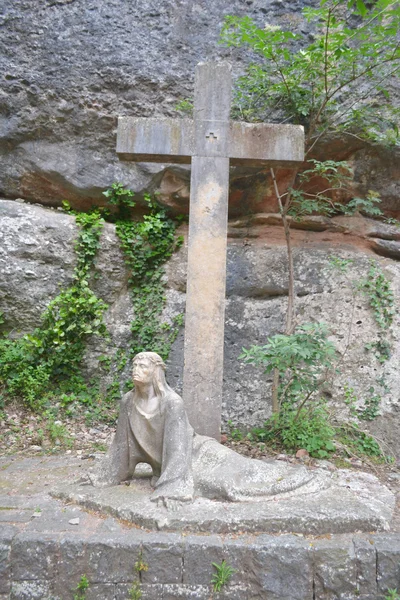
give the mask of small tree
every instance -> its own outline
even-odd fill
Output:
[[[379,195],[372,192],[365,198],[354,198],[345,206],[334,200],[334,191],[347,189],[352,173],[348,162],[330,160],[320,161],[312,157],[317,145],[325,136],[337,133],[384,144],[400,144],[398,125],[400,110],[392,104],[390,86],[398,76],[400,65],[400,45],[398,37],[400,22],[400,4],[391,0],[379,0],[369,4],[362,0],[321,0],[318,8],[304,8],[303,13],[307,21],[314,25],[314,41],[307,44],[302,36],[268,24],[261,30],[249,17],[227,16],[222,33],[222,44],[248,47],[257,59],[237,82],[235,113],[238,117],[251,121],[261,121],[274,118],[280,121],[303,125],[305,129],[305,164],[293,173],[291,184],[284,190],[279,190],[275,169],[270,171],[285,233],[288,256],[288,303],[284,335],[292,336],[295,325],[294,269],[290,227],[290,221],[312,214],[332,215],[338,213],[354,214],[356,210],[372,216],[383,215],[377,205],[380,201]],[[280,371],[276,365],[273,370],[272,403],[273,412],[279,413]],[[326,183],[323,190],[313,193],[313,183],[322,179]]]

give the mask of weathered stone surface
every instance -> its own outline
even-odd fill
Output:
[[[98,582],[107,581],[115,583],[122,583],[131,581],[135,572],[134,567],[139,555],[140,547],[140,539],[130,538],[126,535],[111,535],[107,536],[103,535],[93,536],[87,549],[87,561],[88,577],[93,581]]]
[[[268,164],[301,163],[304,159],[304,133],[301,127],[238,123],[229,123],[231,100],[231,66],[223,61],[197,64],[195,78],[194,121],[187,121],[132,119],[120,118],[117,137],[117,152],[122,159],[137,161],[146,159],[158,162],[168,158],[173,162],[188,162],[191,156],[191,179],[187,289],[185,334],[183,396],[190,421],[197,433],[220,439],[223,365],[226,264],[226,247],[229,180],[229,159],[238,160],[250,165],[261,160]]]
[[[163,593],[162,600],[207,600],[210,598],[211,590],[211,586],[202,585],[204,586],[173,585],[169,584],[164,586],[162,591]]]
[[[312,596],[312,569],[310,557],[310,546],[308,542],[289,536],[285,536],[279,539],[263,536],[257,540],[259,547],[255,549],[255,556],[253,569],[257,572],[262,593],[273,600],[288,597],[298,600]]]
[[[315,597],[319,600],[348,600],[357,597],[357,591],[356,572],[354,556],[354,547],[351,539],[348,539],[347,545],[342,539],[336,542],[320,540],[314,550],[314,573]]]
[[[101,600],[115,600],[115,588],[114,584],[110,583],[104,584],[90,584],[84,595],[85,600],[99,600],[101,597]]]
[[[367,145],[367,147],[361,149],[356,152],[352,158],[355,169],[354,186],[360,195],[365,195],[371,190],[382,192],[383,208],[397,216],[399,208],[400,186],[400,148],[387,148],[376,145]]]
[[[346,533],[356,531],[380,531],[389,529],[394,507],[394,496],[388,489],[382,486],[374,476],[363,473],[352,473],[346,470],[338,471],[333,475],[315,470],[311,481],[299,488],[270,498],[244,502],[222,502],[199,497],[192,503],[181,503],[178,511],[169,510],[150,501],[152,490],[149,475],[146,479],[139,473],[129,486],[116,486],[105,488],[94,488],[88,485],[63,485],[53,489],[55,497],[74,502],[87,508],[97,510],[140,525],[146,528],[168,531],[184,531],[214,533],[230,533],[240,531],[278,533],[286,532],[307,533]]]
[[[15,581],[34,580],[46,580],[51,579],[56,575],[57,555],[56,551],[57,545],[57,541],[53,534],[41,534],[24,532],[14,539],[13,544],[11,557],[13,577]]]
[[[377,389],[376,381],[382,373],[382,366],[372,354],[365,351],[365,344],[376,339],[377,328],[366,298],[361,294],[353,296],[349,283],[357,284],[368,272],[370,259],[376,259],[392,283],[395,298],[400,297],[400,267],[397,261],[379,257],[370,250],[369,242],[389,237],[387,243],[397,243],[398,228],[358,217],[335,217],[336,231],[311,231],[293,230],[298,315],[300,321],[318,320],[326,322],[332,329],[332,339],[342,352],[347,347],[345,360],[340,364],[341,372],[327,392],[345,419],[347,410],[342,400],[344,382],[355,389],[359,406],[363,405],[371,386]],[[261,424],[270,414],[270,378],[257,369],[238,360],[242,348],[257,343],[264,343],[268,336],[282,330],[287,296],[286,252],[281,228],[261,218],[260,223],[251,227],[255,239],[247,237],[249,230],[242,224],[234,229],[244,235],[243,239],[231,239],[228,244],[224,379],[222,413],[223,423],[232,420],[234,424],[247,428]],[[73,240],[77,231],[71,216],[37,206],[2,200],[0,204],[0,309],[4,314],[6,331],[29,332],[40,323],[40,315],[50,300],[72,280],[74,263]],[[103,233],[101,250],[96,261],[96,272],[103,277],[93,280],[94,289],[110,305],[105,319],[116,347],[126,348],[130,338],[130,324],[133,314],[126,282],[128,278],[112,225],[106,225]],[[382,417],[368,425],[376,435],[387,442],[393,452],[400,453],[398,402],[397,391],[400,387],[398,319],[396,315],[391,356],[385,364],[385,378],[389,389],[380,388]],[[167,307],[164,315],[167,320],[184,310],[186,282],[186,248],[182,247],[172,258],[167,267]],[[180,393],[182,389],[183,337],[182,331],[173,347],[167,364],[169,383]],[[98,356],[106,352],[95,340],[88,350],[86,364],[91,373],[95,373],[98,366]],[[345,277],[330,267],[331,255],[353,260]]]
[[[229,160],[224,157],[194,157],[192,164],[191,193],[191,211],[189,227],[186,315],[185,326],[183,397],[188,410],[188,417],[194,428],[202,435],[207,435],[220,439],[223,367],[224,330],[226,275],[226,264],[228,195]]]
[[[385,536],[383,535],[378,537],[375,541],[377,556],[377,580],[378,590],[381,594],[386,593],[388,589],[399,589],[400,585],[400,552],[398,546],[399,536]]]
[[[370,537],[365,539],[358,539],[354,540],[354,548],[356,563],[356,585],[360,596],[366,600],[374,600],[377,595],[377,584],[376,575],[377,559],[376,550],[373,539]]]
[[[372,247],[376,252],[376,253],[381,255],[399,260],[400,258],[400,242],[398,241],[385,240],[379,239],[375,239],[372,243]]]
[[[54,586],[54,592],[62,597],[66,590],[72,590],[72,587],[76,586],[83,574],[82,569],[82,565],[87,565],[86,558],[86,540],[78,535],[64,534],[59,543],[58,555],[57,576]]]
[[[101,191],[117,179],[140,191],[157,188],[161,179],[180,176],[180,171],[162,166],[155,168],[147,164],[125,165],[119,162],[115,152],[115,129],[117,115],[144,117],[154,116],[177,117],[174,106],[181,100],[192,96],[194,67],[200,60],[226,58],[237,65],[236,72],[240,73],[247,52],[220,47],[217,42],[225,14],[251,15],[261,27],[267,22],[298,32],[309,33],[310,27],[300,16],[304,1],[256,0],[250,4],[234,0],[227,5],[221,0],[204,5],[184,0],[178,4],[170,0],[163,0],[156,4],[150,0],[122,5],[116,0],[101,4],[87,4],[84,0],[16,3],[12,0],[3,0],[0,70],[4,74],[0,101],[2,170],[0,177],[0,190],[7,198],[23,197],[46,204],[57,205],[65,198],[83,209],[102,199]],[[381,192],[385,205],[398,211],[399,184],[398,163],[393,152],[367,147],[354,137],[344,137],[326,141],[318,156],[327,156],[326,149],[338,159],[353,158],[356,184],[362,193],[372,189]],[[231,184],[231,205],[232,215],[269,209],[274,202],[270,179],[260,172],[252,177],[240,177]],[[177,205],[173,192],[164,195],[170,204]],[[280,185],[287,181],[287,174],[281,173]],[[184,177],[178,187],[186,185]]]
[[[45,580],[39,581],[41,580],[34,581],[28,580],[26,581],[17,581],[12,584],[10,599],[13,600],[60,600],[51,595],[49,582]]]
[[[12,201],[1,201],[0,206],[1,227],[0,232],[0,301],[5,317],[5,328],[24,331],[40,324],[41,315],[48,303],[52,299],[63,289],[71,285],[76,261],[74,250],[74,242],[78,233],[74,217],[65,213],[42,208],[34,205]],[[106,302],[115,305],[126,291],[128,277],[114,227],[109,224],[105,224],[94,272],[99,278],[94,277],[92,283],[94,291]],[[123,333],[123,323],[118,323],[118,337]]]
[[[144,562],[148,563],[148,571],[142,571],[140,588],[143,600],[208,600],[212,595],[219,600],[303,600],[317,599],[374,600],[385,595],[389,587],[399,587],[399,569],[400,537],[398,533],[315,536],[247,534],[238,531],[233,535],[202,535],[150,532],[108,519],[108,533],[104,529],[104,520],[95,513],[85,522],[83,509],[76,507],[82,525],[68,535],[55,517],[71,507],[50,499],[42,484],[43,476],[38,459],[16,459],[2,471],[5,496],[10,505],[23,509],[32,505],[44,507],[40,519],[47,520],[52,533],[27,532],[27,524],[6,524],[0,528],[0,540],[11,544],[13,554],[22,552],[25,557],[34,549],[38,559],[36,563],[32,560],[26,569],[22,562],[17,563],[17,577],[24,568],[27,579],[16,579],[13,569],[6,571],[3,586],[7,591],[0,593],[0,600],[73,600],[76,586],[84,573],[90,581],[85,598],[126,600],[137,576],[134,565],[138,558],[138,551],[142,549]],[[70,456],[45,458],[45,464],[52,481],[71,478],[77,460]],[[237,570],[218,596],[212,591],[211,578],[214,572],[212,561],[221,564],[222,560]],[[26,472],[34,484],[30,492],[17,480]],[[45,566],[53,565],[57,560],[53,576]],[[144,581],[145,577],[158,579],[157,584]],[[347,505],[347,498],[340,492],[343,507]],[[35,550],[33,542],[35,538],[39,547]],[[27,548],[22,545],[22,540],[28,541]]]
[[[0,594],[7,593],[10,591],[11,570],[10,553],[11,555],[11,543],[18,531],[15,526],[6,525],[2,525],[0,531]]]
[[[202,107],[197,112],[202,118],[203,123],[201,126],[195,121],[184,119],[122,117],[118,118],[117,143],[117,154],[121,160],[137,162],[148,162],[190,164],[192,156],[207,155],[201,147],[210,136],[214,142],[212,147],[208,150],[214,156],[226,156],[230,158],[230,166],[293,166],[304,161],[304,140],[303,129],[299,126],[267,124],[256,124],[231,121],[228,126],[222,128],[222,122],[229,118],[229,106],[226,118],[205,116],[206,107],[210,109],[211,103],[203,102]],[[222,102],[222,75],[212,73],[211,76],[216,83],[218,95],[216,106],[221,107],[226,101]],[[222,63],[214,63],[218,68]],[[229,82],[229,97],[231,87]],[[219,140],[224,135],[224,141]]]
[[[221,539],[216,536],[211,535],[204,538],[189,535],[185,537],[185,542],[183,554],[183,583],[193,585],[207,585],[211,580],[213,572],[212,562],[220,564],[224,558],[223,545]]]
[[[142,546],[143,560],[148,566],[148,570],[141,572],[141,579],[144,584],[174,584],[181,583],[183,575],[182,540],[179,535],[167,534],[169,535],[157,534],[144,541]]]

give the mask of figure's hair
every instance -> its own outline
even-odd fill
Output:
[[[172,388],[167,384],[165,376],[165,371],[166,367],[164,362],[158,354],[154,352],[141,352],[134,357],[133,362],[134,362],[138,359],[147,359],[155,365],[153,381],[153,386],[157,397],[162,398],[169,392],[173,392]]]

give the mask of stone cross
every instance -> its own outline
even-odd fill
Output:
[[[117,142],[117,153],[120,159],[145,162],[184,163],[191,164],[190,210],[189,215],[188,260],[185,330],[183,395],[190,423],[198,433],[220,439],[221,410],[222,396],[227,231],[229,176],[229,165],[294,166],[304,161],[304,135],[302,126],[245,123],[230,121],[231,91],[231,67],[226,62],[213,63],[201,63],[196,67],[195,82],[194,119],[148,118],[120,117],[118,121]]]

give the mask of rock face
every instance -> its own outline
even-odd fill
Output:
[[[267,21],[306,35],[310,30],[301,15],[302,6],[318,3],[287,0],[259,0],[203,1],[141,0],[137,2],[70,0],[3,0],[0,18],[0,70],[2,77],[0,96],[0,194],[8,198],[21,198],[57,207],[66,198],[76,208],[85,209],[102,200],[101,191],[115,181],[122,181],[137,192],[160,190],[162,199],[179,212],[187,212],[189,172],[186,168],[164,165],[120,163],[115,154],[115,130],[117,115],[148,116],[179,116],[174,108],[179,101],[193,95],[194,66],[200,61],[224,58],[233,62],[235,75],[242,71],[246,55],[241,51],[220,47],[217,42],[225,14],[251,15],[261,27]],[[386,208],[396,215],[399,211],[399,154],[366,147],[352,137],[327,142],[318,154],[322,157],[329,148],[329,158],[350,159],[355,169],[355,193],[364,194],[370,189],[380,192]],[[277,209],[267,173],[236,168],[231,175],[231,216]],[[279,174],[279,183],[283,186],[291,174],[283,169]]]
[[[333,341],[344,357],[338,361],[338,372],[325,388],[325,393],[340,418],[346,418],[347,408],[344,402],[344,384],[354,389],[360,407],[371,394],[371,386],[381,397],[381,416],[370,425],[395,451],[400,452],[398,437],[400,374],[398,368],[400,354],[398,313],[391,332],[386,336],[392,347],[390,359],[381,365],[371,352],[366,352],[365,344],[377,339],[377,327],[366,297],[355,287],[362,277],[366,277],[371,260],[375,260],[391,283],[396,299],[400,296],[400,264],[380,251],[383,242],[400,248],[398,228],[359,217],[339,217],[333,220],[313,219],[298,225],[304,228],[293,230],[298,322],[323,321],[330,327]],[[243,347],[265,343],[267,337],[283,329],[287,295],[286,249],[278,215],[255,215],[250,224],[248,219],[231,221],[228,254],[223,420],[246,428],[259,425],[270,415],[270,377],[263,374],[262,370],[245,364],[237,359]],[[77,232],[73,217],[52,209],[6,200],[0,202],[0,308],[5,318],[5,331],[29,332],[40,323],[40,314],[60,289],[71,283],[75,259],[72,243]],[[120,348],[127,348],[133,314],[127,286],[128,277],[113,226],[106,223],[95,269],[100,278],[93,277],[93,288],[109,305],[106,320],[114,345]],[[167,320],[184,310],[186,279],[186,245],[172,257],[167,266],[167,305],[164,316]],[[171,386],[181,393],[183,356],[183,330],[172,347],[168,363],[168,375]],[[86,365],[90,372],[96,370],[99,355],[105,351],[95,339],[88,351]],[[352,260],[346,275],[331,268],[331,255]]]

